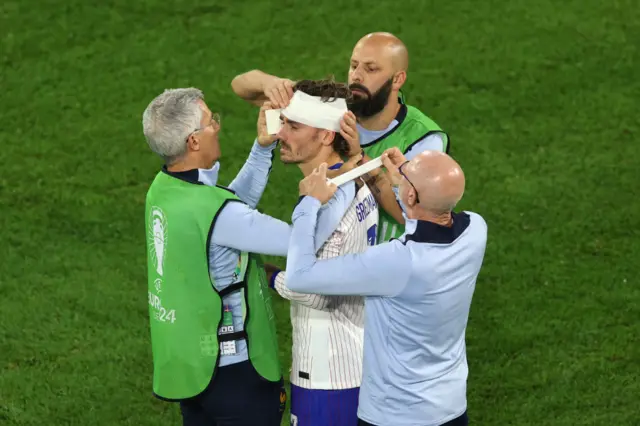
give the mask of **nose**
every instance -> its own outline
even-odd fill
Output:
[[[359,65],[357,68],[353,69],[350,70],[351,78],[351,82],[353,83],[357,83],[362,84],[363,82],[362,74],[360,70],[360,69]]]
[[[276,138],[282,141],[285,141],[286,143],[286,133],[284,125],[277,133],[276,136]]]

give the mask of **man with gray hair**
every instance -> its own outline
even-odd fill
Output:
[[[258,135],[245,164],[228,188],[218,185],[221,117],[209,109],[200,90],[194,88],[168,89],[152,101],[143,113],[143,131],[149,146],[165,163],[148,190],[146,202],[148,289],[153,367],[153,392],[161,399],[180,402],[184,426],[238,426],[242,425],[279,426],[286,401],[279,358],[274,316],[261,254],[285,256],[287,251],[291,229],[289,224],[259,213],[255,208],[267,183],[276,140],[266,132],[265,108],[261,109],[258,121]],[[332,200],[336,208],[321,214],[318,221],[326,221],[317,237],[321,246],[334,230],[351,201],[342,190]]]

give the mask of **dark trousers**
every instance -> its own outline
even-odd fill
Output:
[[[269,382],[259,376],[250,361],[240,363],[218,368],[215,378],[205,391],[194,398],[180,402],[180,406],[183,420],[183,426],[280,426],[286,402],[286,393],[282,380],[278,383]]]
[[[442,426],[468,426],[468,418],[466,410],[462,415],[456,418],[441,425]],[[380,425],[374,425],[370,423],[366,422],[362,420],[359,420],[358,425],[359,426],[382,426]]]

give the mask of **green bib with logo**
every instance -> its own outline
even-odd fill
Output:
[[[258,373],[267,380],[275,382],[281,379],[276,330],[270,296],[262,261],[259,255],[239,252],[239,262],[235,272],[236,282],[223,290],[218,292],[209,271],[208,257],[211,237],[217,214],[226,203],[240,200],[226,188],[189,183],[160,171],[153,182],[146,197],[146,231],[148,270],[148,288],[151,340],[153,359],[153,391],[158,397],[169,400],[178,400],[196,396],[206,388],[215,375],[219,363],[221,344],[245,338],[250,360]],[[224,335],[222,298],[235,291],[241,292],[243,297],[244,331]]]
[[[371,158],[379,157],[386,150],[393,147],[396,147],[406,154],[414,145],[426,137],[432,134],[440,134],[443,139],[445,152],[449,152],[449,137],[436,123],[416,108],[401,103],[401,110],[397,117],[399,124],[381,137],[367,144],[362,146],[366,154]],[[397,238],[404,233],[404,225],[400,224],[390,215],[385,211],[381,209],[379,213],[378,243],[389,241],[392,238]]]

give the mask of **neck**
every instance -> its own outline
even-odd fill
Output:
[[[453,220],[451,212],[440,214],[436,214],[420,209],[420,211],[411,212],[412,214],[407,216],[411,219],[430,222],[439,225],[447,227],[451,227],[453,223]]]
[[[334,151],[332,150],[325,155],[319,154],[311,160],[305,163],[300,163],[299,167],[305,177],[311,174],[313,170],[320,166],[321,164],[326,162],[328,166],[331,166],[342,161],[339,155]]]
[[[205,164],[201,159],[193,158],[188,156],[170,165],[167,165],[167,170],[171,172],[181,172],[196,169],[210,169],[216,163],[210,164]]]
[[[365,129],[374,131],[386,129],[396,117],[399,111],[401,106],[398,100],[397,94],[395,94],[387,104],[384,109],[377,114],[369,117],[358,118],[358,123]]]

